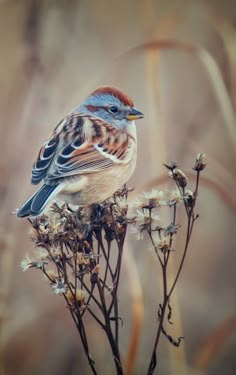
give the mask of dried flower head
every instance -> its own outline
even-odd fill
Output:
[[[158,246],[157,246],[159,250],[163,253],[165,253],[169,251],[173,251],[173,249],[170,245],[170,239],[167,235],[167,237],[162,237],[159,241]]]
[[[195,198],[196,200],[194,193],[190,190],[186,190],[184,195],[184,199],[185,201],[189,207],[193,207],[195,203]]]
[[[178,167],[178,163],[177,163],[173,161],[171,161],[170,164],[164,164],[164,165],[168,170],[172,171]]]
[[[204,164],[205,154],[203,153],[198,153],[197,155],[195,164],[193,168],[195,171],[199,171],[199,172],[203,170],[205,168],[206,164],[205,162]]]
[[[118,219],[118,217],[120,222],[126,221],[127,213],[128,215],[128,210],[129,206],[126,197],[121,196],[123,197],[116,197],[116,204],[113,204],[111,205],[110,214],[112,213],[113,214],[113,218],[111,214],[111,218],[110,222],[112,222],[114,217]]]
[[[166,253],[168,251],[172,251],[173,249],[170,245],[170,237],[168,236],[163,236],[156,232],[155,231],[152,235],[152,240],[156,250],[160,250],[162,253]]]
[[[82,290],[78,288],[77,289],[75,293],[73,293],[69,290],[67,290],[66,295],[66,297],[70,303],[75,304],[75,300],[76,301],[81,305],[85,303],[86,295],[86,293]]]
[[[80,265],[89,265],[90,261],[89,256],[81,252],[80,251],[77,255],[76,260],[77,264]]]
[[[178,229],[179,229],[180,225],[172,223],[164,228],[163,229],[165,236],[173,235],[176,234]]]
[[[172,170],[167,174],[170,176],[170,177],[177,181],[179,185],[181,188],[185,188],[188,183],[188,179],[184,172],[181,170],[176,168]]]
[[[98,274],[100,270],[100,266],[98,263],[92,270],[92,274]]]

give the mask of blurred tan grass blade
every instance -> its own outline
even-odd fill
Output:
[[[183,18],[183,13],[178,10],[175,10],[166,16],[160,24],[159,23],[154,33],[160,38],[167,39]],[[187,375],[187,363],[185,347],[185,343],[183,341],[181,345],[177,350],[170,345],[168,347],[168,351],[170,359],[170,368],[172,373],[175,374],[178,366],[181,366],[181,375]],[[174,316],[175,324],[172,328],[172,336],[178,337],[183,331],[183,327],[178,293],[172,294],[172,303],[174,307],[175,312]],[[162,131],[161,134],[161,139],[165,140],[165,118],[162,114],[162,97],[160,92],[159,95],[156,95],[156,107],[159,102],[160,112],[160,122]],[[171,257],[169,264],[169,270],[170,276],[172,279],[175,274],[175,261]],[[166,160],[167,157],[166,152],[167,147],[165,142],[158,142],[158,149],[162,143],[165,147],[161,160]],[[160,66],[161,50],[159,50],[159,54],[158,69]],[[157,139],[160,139],[160,133]],[[156,148],[155,153],[156,155]],[[159,156],[159,149],[158,154]]]
[[[160,72],[159,73],[160,61],[160,57],[161,49],[148,49],[145,54],[146,86],[149,108],[147,122],[150,120],[157,119],[156,125],[152,127],[151,131],[147,129],[150,142],[154,147],[149,151],[150,157],[149,164],[152,170],[156,170],[156,149],[158,146],[158,155],[161,160],[166,160],[166,150],[164,142],[159,142],[158,139],[165,139],[164,134],[164,123],[161,111],[161,97],[158,83]],[[182,13],[178,10],[173,11],[161,20],[157,27],[155,20],[152,0],[146,0],[142,2],[142,16],[145,29],[149,30],[150,26],[155,28],[155,33],[161,38],[167,38],[170,33],[174,30],[182,18]]]
[[[144,307],[142,290],[135,258],[134,257],[131,247],[127,243],[124,253],[124,266],[126,267],[132,303],[132,328],[131,337],[129,345],[128,352],[125,362],[125,374],[130,375],[134,373],[135,362],[137,355],[138,348],[141,334],[141,330],[144,312]]]
[[[156,171],[157,167],[156,158],[156,149],[158,149],[158,157],[162,160],[166,160],[166,146],[165,142],[159,142],[159,139],[165,139],[164,132],[165,123],[162,114],[161,95],[158,83],[160,75],[159,66],[160,68],[160,57],[161,49],[150,49],[146,51],[146,76],[147,78],[146,83],[148,95],[148,100],[152,112],[148,114],[151,120],[156,119],[158,120],[150,133],[150,143],[154,146],[150,151],[151,158],[150,163],[152,171]],[[180,12],[173,12],[164,18],[155,31],[159,36],[167,38],[168,36],[174,29],[181,18]],[[184,345],[181,345],[178,351],[173,351],[171,347],[168,347],[168,351],[170,356],[170,365],[174,373],[176,366],[176,362],[180,361],[183,367],[182,370],[182,375],[186,375],[186,358]],[[178,333],[182,331],[181,315],[177,296],[175,295],[172,300],[175,307],[175,320],[176,322],[175,329]],[[172,259],[169,265],[171,276],[174,271],[174,265]],[[151,3],[148,8],[149,14],[152,10]],[[150,13],[148,18],[151,18]]]
[[[157,119],[156,124],[148,133],[149,137],[149,143],[154,145],[153,146],[149,153],[149,164],[152,172],[157,170],[156,155],[156,149],[158,149],[158,157],[162,160],[166,160],[166,146],[165,142],[159,142],[159,139],[165,140],[164,131],[164,119],[161,110],[162,109],[161,102],[161,94],[159,90],[159,83],[158,85],[160,74],[159,70],[160,64],[160,49],[147,49],[145,54],[146,68],[146,87],[149,106],[148,119],[147,121]],[[155,31],[159,36],[167,38],[181,19],[181,15],[176,11],[166,16]],[[182,375],[187,374],[186,365],[186,358],[184,346],[182,344],[178,351],[173,352],[172,348],[168,347],[170,358],[170,365],[174,374],[176,366],[176,363],[180,361],[182,365]],[[150,0],[144,2],[143,10],[145,26],[149,26],[150,22],[153,18],[153,2]],[[182,328],[181,315],[177,296],[175,294],[172,299],[175,307],[176,317],[175,315],[176,321],[175,330],[178,332],[182,332]],[[172,275],[174,271],[174,266],[172,258],[169,267],[170,274]]]
[[[3,332],[4,323],[7,315],[7,311],[8,299],[10,291],[12,279],[13,262],[13,258],[14,252],[13,253],[14,243],[14,238],[12,234],[4,233],[6,232],[0,232],[0,247],[1,251],[0,256],[0,375],[5,374],[4,361],[3,357],[4,355],[4,350],[5,342]]]
[[[193,363],[194,368],[201,370],[206,369],[214,358],[215,358],[219,351],[223,349],[223,345],[225,344],[226,340],[230,338],[234,334],[236,330],[236,316],[234,316],[229,319],[225,321],[220,325],[206,338],[204,343],[201,346],[199,350],[195,356]]]
[[[161,39],[145,43],[127,51],[127,55],[141,51],[145,51],[159,49],[163,50],[168,49],[179,50],[195,55],[202,63],[204,67],[207,72],[216,96],[224,121],[225,126],[228,133],[229,139],[233,147],[233,151],[236,152],[236,135],[235,137],[236,123],[235,114],[231,99],[227,90],[224,82],[219,68],[216,62],[209,52],[203,48],[199,46],[195,46],[192,44],[179,41],[175,40]]]
[[[144,70],[145,77],[145,81],[146,95],[148,100],[149,106],[148,112],[145,116],[147,117],[146,121],[149,122],[154,119],[159,118],[159,104],[158,106],[159,101],[158,80],[157,78],[159,74],[160,51],[158,50],[148,49],[150,50],[145,51],[145,72]],[[154,170],[156,166],[156,156],[153,150],[156,146],[156,142],[160,136],[163,140],[163,131],[162,122],[158,121],[156,126],[151,128],[147,128],[147,134],[150,144],[153,144],[154,147],[149,150],[149,169]],[[146,30],[149,31],[150,26],[154,24],[153,1],[151,0],[143,0],[141,6],[141,17],[143,21],[143,25]],[[160,158],[165,154],[164,145],[162,142],[159,148],[159,152]]]
[[[219,34],[224,44],[224,47],[226,51],[229,58],[230,66],[230,75],[228,84],[229,88],[229,90],[231,90],[236,78],[235,71],[234,66],[235,68],[236,62],[236,33],[235,26],[230,22],[223,16],[217,12],[212,7],[210,15],[210,21],[212,26]]]

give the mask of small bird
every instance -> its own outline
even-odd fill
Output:
[[[59,200],[79,206],[88,206],[94,203],[100,203],[108,198],[123,185],[127,182],[134,170],[136,162],[137,152],[136,127],[134,120],[142,118],[143,114],[135,108],[132,100],[118,89],[110,87],[101,87],[92,92],[82,104],[77,107],[56,126],[51,136],[42,146],[32,169],[31,183],[36,185],[43,181],[43,185],[16,211],[18,217],[36,216],[40,214],[51,200],[57,196]]]

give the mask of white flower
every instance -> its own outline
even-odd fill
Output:
[[[131,228],[131,232],[136,235],[137,240],[141,240],[143,239],[145,230],[148,230],[153,229],[153,225],[157,225],[157,221],[161,220],[160,219],[159,215],[158,215],[151,210],[147,209],[142,209],[144,210],[136,210],[135,224]]]
[[[162,204],[163,203],[162,200],[164,196],[164,195],[163,191],[160,191],[156,189],[153,189],[149,192],[145,192],[139,196],[138,196],[134,202],[134,206],[140,208],[145,208],[151,207],[149,208],[154,208]]]
[[[62,279],[56,280],[55,284],[53,284],[54,293],[57,295],[59,295],[63,294],[67,292],[67,287],[64,282],[64,281],[63,277]]]
[[[26,256],[21,262],[20,264],[23,271],[25,271],[29,269],[29,268],[33,268],[42,269],[42,268],[44,264],[48,264],[48,260],[46,259],[33,260],[28,256]]]
[[[167,205],[171,207],[172,206],[175,204],[178,204],[183,202],[185,197],[179,190],[180,189],[175,189],[170,191],[169,199],[166,203]]]
[[[157,189],[153,189],[149,192],[147,192],[143,193],[144,197],[145,195],[147,199],[154,199],[159,202],[159,200],[160,202],[162,198],[163,200],[164,192],[162,191]]]
[[[120,215],[124,217],[126,217],[128,212],[129,207],[128,203],[126,199],[121,197],[116,197],[115,201],[116,203],[117,204],[113,205],[113,214],[114,212],[115,216]]]
[[[47,260],[49,257],[49,255],[48,251],[42,248],[38,248],[37,251],[38,258],[41,260]]]
[[[32,265],[32,261],[28,255],[21,261],[20,265],[22,269],[23,273],[24,272],[30,268],[31,268]]]
[[[126,209],[128,206],[127,200],[123,198],[119,197],[116,197],[116,201],[115,201],[117,205],[117,207],[118,205],[120,209]]]
[[[144,210],[137,210],[136,213],[136,220],[138,224],[143,225],[148,225],[153,224],[156,222],[160,220],[160,218],[158,214],[151,212],[147,209],[142,209]]]

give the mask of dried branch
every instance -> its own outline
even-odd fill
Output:
[[[48,280],[55,294],[63,296],[79,334],[84,351],[93,374],[97,374],[95,363],[91,356],[84,318],[88,313],[105,333],[111,349],[117,374],[123,375],[124,371],[120,353],[119,341],[120,331],[123,321],[119,314],[118,295],[123,253],[128,224],[132,225],[132,229],[139,239],[147,235],[162,272],[162,300],[157,310],[158,322],[156,333],[148,370],[148,375],[153,374],[157,364],[157,348],[162,333],[173,346],[179,346],[183,337],[176,340],[165,330],[164,325],[165,320],[172,325],[172,308],[170,304],[170,299],[179,279],[186,257],[195,221],[199,218],[195,213],[195,207],[198,194],[200,174],[205,167],[204,154],[198,154],[195,164],[193,168],[196,173],[196,180],[194,192],[187,190],[188,180],[185,174],[175,162],[166,166],[176,188],[165,193],[158,190],[153,190],[138,197],[134,203],[135,215],[129,219],[128,214],[127,196],[130,190],[126,186],[114,194],[113,198],[89,209],[80,208],[75,210],[65,204],[61,206],[57,204],[53,204],[48,215],[43,215],[29,220],[33,230],[33,237],[38,253],[34,259],[26,258],[21,263],[23,270],[34,268],[40,270]],[[180,262],[174,279],[171,283],[168,276],[168,262],[174,251],[174,243],[180,227],[177,221],[179,204],[184,204],[186,216],[186,236]],[[160,207],[164,207],[171,211],[171,222],[166,225],[160,225],[160,218],[158,212]],[[129,353],[128,370],[134,365],[133,353]]]

